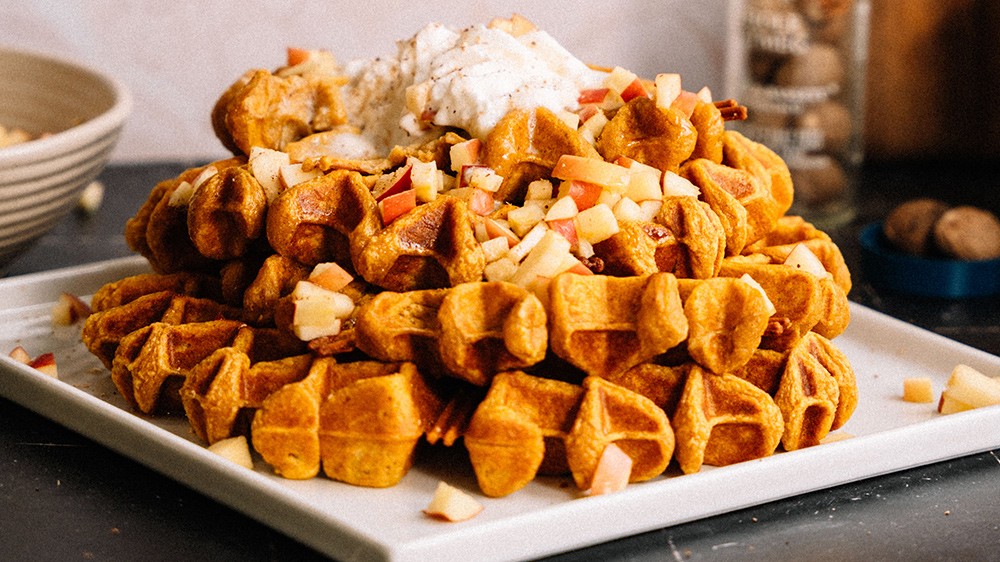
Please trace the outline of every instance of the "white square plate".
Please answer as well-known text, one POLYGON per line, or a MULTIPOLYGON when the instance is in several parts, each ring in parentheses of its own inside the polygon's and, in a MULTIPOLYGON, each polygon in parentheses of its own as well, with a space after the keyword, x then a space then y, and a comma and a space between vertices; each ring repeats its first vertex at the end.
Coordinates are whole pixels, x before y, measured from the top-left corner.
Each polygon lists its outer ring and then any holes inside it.
POLYGON ((721 468, 707 467, 697 474, 680 476, 675 470, 652 481, 631 486, 617 494, 583 498, 567 478, 539 478, 524 489, 499 500, 479 496, 472 470, 460 447, 429 449, 399 485, 384 490, 355 487, 321 478, 295 482, 274 476, 262 461, 250 472, 207 451, 197 440, 184 419, 135 415, 117 394, 105 368, 79 343, 79 326, 53 328, 49 313, 60 292, 89 295, 106 282, 149 270, 141 258, 125 259, 0 280, 0 394, 340 560, 523 559, 561 552, 899 470, 1000 447, 1000 405, 941 417, 933 404, 914 404, 901 401, 903 377, 928 376, 940 393, 954 365, 962 362, 993 376, 1000 375, 1000 358, 901 322, 867 308, 853 305, 851 327, 834 342, 850 359, 857 375, 860 399, 857 411, 841 431, 853 437, 824 445, 721 468), (443 523, 421 514, 441 479, 477 495, 486 508, 477 518, 461 523, 443 523), (54 351, 59 367, 59 381, 8 359, 7 352, 20 344, 33 355, 54 351))

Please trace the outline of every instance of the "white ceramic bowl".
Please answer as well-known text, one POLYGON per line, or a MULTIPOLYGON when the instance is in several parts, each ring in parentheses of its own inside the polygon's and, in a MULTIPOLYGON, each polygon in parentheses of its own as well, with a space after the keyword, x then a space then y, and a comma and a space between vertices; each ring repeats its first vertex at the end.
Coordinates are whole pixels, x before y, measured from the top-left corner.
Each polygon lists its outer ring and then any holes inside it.
POLYGON ((131 109, 131 95, 123 85, 111 78, 74 63, 48 56, 0 47, 0 124, 8 128, 21 128, 32 134, 51 133, 47 136, 0 149, 0 275, 12 260, 75 208, 82 191, 99 173, 107 162, 131 109))

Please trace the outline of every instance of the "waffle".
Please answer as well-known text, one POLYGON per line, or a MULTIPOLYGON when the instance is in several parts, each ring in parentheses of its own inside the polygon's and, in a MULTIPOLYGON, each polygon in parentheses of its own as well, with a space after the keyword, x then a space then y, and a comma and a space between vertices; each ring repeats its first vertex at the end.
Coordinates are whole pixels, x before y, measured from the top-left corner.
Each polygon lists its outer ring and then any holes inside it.
POLYGON ((268 241, 277 253, 308 266, 324 262, 335 261, 350 270, 357 264, 362 251, 370 239, 382 226, 375 200, 359 173, 337 170, 315 179, 304 182, 282 192, 268 208, 266 229, 268 241))
POLYGON ((406 291, 449 287, 463 283, 482 280, 486 263, 482 248, 474 234, 473 215, 466 203, 455 197, 439 197, 433 201, 418 206, 373 235, 355 263, 359 274, 371 283, 391 291, 406 291))
POLYGON ((243 257, 263 234, 268 201, 264 188, 245 165, 225 168, 203 182, 193 193, 187 207, 187 224, 188 236, 200 255, 213 260, 228 260, 243 257))
POLYGON ((618 110, 603 130, 595 146, 604 159, 612 162, 623 156, 665 171, 678 171, 680 165, 691 157, 697 142, 697 131, 692 123, 681 113, 673 108, 665 110, 660 109, 651 98, 636 98, 618 110))
POLYGON ((463 283, 451 289, 432 289, 402 293, 382 292, 360 307, 357 314, 355 338, 359 349, 380 361, 409 361, 417 363, 426 372, 448 374, 479 386, 488 385, 493 375, 499 371, 531 366, 543 360, 547 346, 546 314, 539 299, 525 289, 506 282, 463 283))
MULTIPOLYGON (((137 297, 122 304, 97 311, 89 316, 82 330, 81 339, 90 351, 102 361, 106 367, 111 368, 115 354, 123 338, 135 331, 155 323, 174 325, 208 321, 226 318, 235 319, 240 316, 240 311, 211 300, 178 294, 168 289, 137 297)), ((108 301, 103 301, 103 305, 108 305, 108 301)))
POLYGON ((785 422, 782 444, 787 451, 817 445, 831 430, 839 428, 850 418, 857 404, 857 391, 854 373, 846 357, 829 340, 815 333, 809 333, 789 353, 787 362, 775 400, 783 415, 785 422))
POLYGON ((770 314, 763 295, 748 284, 738 279, 718 277, 704 280, 679 280, 679 289, 684 302, 684 311, 689 327, 687 342, 687 353, 695 361, 713 373, 726 373, 746 363, 760 345, 770 320, 770 314))
POLYGON ((556 277, 549 286, 550 342, 553 352, 589 375, 607 376, 627 369, 663 353, 684 341, 689 329, 677 288, 678 282, 672 274, 658 273, 643 277, 620 278, 601 275, 585 276, 564 273, 556 277))
POLYGON ((630 481, 646 480, 663 473, 670 460, 673 449, 673 433, 664 412, 646 398, 599 378, 589 376, 581 386, 513 371, 499 374, 495 377, 488 393, 475 412, 464 435, 464 439, 481 491, 489 497, 499 497, 511 494, 524 487, 539 474, 559 474, 571 472, 580 490, 588 488, 596 465, 606 445, 613 442, 619 444, 634 461, 630 481))
POLYGON ((722 466, 773 455, 780 442, 784 427, 781 411, 769 395, 749 382, 731 374, 713 374, 696 365, 689 370, 681 397, 671 421, 676 437, 675 457, 682 471, 687 474, 698 472, 703 464, 722 466))
POLYGON ((416 446, 433 419, 440 413, 443 403, 411 363, 398 364, 369 362, 340 364, 329 358, 314 359, 305 379, 286 385, 266 398, 254 417, 251 430, 253 446, 278 474, 287 478, 304 479, 318 475, 320 468, 330 478, 361 486, 388 487, 398 483, 412 465, 416 446))

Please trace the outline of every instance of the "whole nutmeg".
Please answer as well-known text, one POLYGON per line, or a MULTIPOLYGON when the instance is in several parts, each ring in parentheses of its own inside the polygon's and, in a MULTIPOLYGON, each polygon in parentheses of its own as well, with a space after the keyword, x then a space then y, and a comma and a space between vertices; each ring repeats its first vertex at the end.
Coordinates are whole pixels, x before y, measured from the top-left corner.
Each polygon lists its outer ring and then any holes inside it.
POLYGON ((945 212, 935 223, 933 233, 935 245, 943 252, 952 257, 964 260, 984 260, 1000 258, 1000 220, 992 213, 984 209, 967 205, 952 208, 945 212))
POLYGON ((844 76, 845 70, 841 57, 836 48, 830 45, 817 43, 802 55, 792 57, 776 71, 775 82, 779 86, 792 87, 825 86, 833 84, 840 84, 844 76))
POLYGON ((935 224, 944 213, 949 209, 949 205, 944 202, 931 198, 918 198, 904 202, 893 209, 883 223, 883 232, 887 240, 901 251, 912 254, 921 255, 930 253, 934 245, 932 232, 935 224))
POLYGON ((803 128, 818 129, 823 133, 824 151, 835 153, 844 152, 848 147, 852 130, 852 117, 850 111, 844 104, 834 101, 824 101, 809 107, 797 117, 797 125, 803 128))
POLYGON ((848 179, 843 169, 835 159, 825 155, 818 155, 810 158, 800 166, 796 163, 790 163, 789 166, 793 182, 796 200, 800 201, 808 205, 823 205, 842 195, 848 187, 848 179))

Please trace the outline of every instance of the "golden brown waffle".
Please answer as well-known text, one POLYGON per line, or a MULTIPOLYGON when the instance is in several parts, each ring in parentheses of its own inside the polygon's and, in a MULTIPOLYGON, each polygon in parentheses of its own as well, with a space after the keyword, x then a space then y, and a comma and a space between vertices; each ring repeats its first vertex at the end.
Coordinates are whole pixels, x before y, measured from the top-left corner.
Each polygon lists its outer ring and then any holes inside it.
POLYGON ((340 170, 323 176, 304 182, 282 192, 269 207, 267 215, 267 239, 277 253, 309 266, 324 262, 334 261, 349 269, 356 265, 362 251, 371 238, 381 227, 381 221, 375 200, 359 173, 340 170))
POLYGON ((91 309, 96 313, 126 304, 142 296, 165 291, 188 296, 219 300, 221 293, 220 280, 215 277, 197 273, 180 272, 178 273, 161 275, 152 273, 135 275, 105 284, 94 293, 91 300, 91 309))
POLYGON ((483 162, 505 179, 495 196, 496 200, 518 203, 523 202, 529 182, 548 176, 559 158, 564 154, 599 158, 597 151, 575 130, 569 127, 550 110, 541 107, 534 111, 514 110, 501 119, 485 140, 483 151, 483 162))
POLYGON ((722 162, 725 130, 725 121, 719 108, 716 104, 699 100, 695 106, 690 119, 697 133, 696 145, 690 157, 691 159, 704 158, 717 163, 722 162))
POLYGON ((539 474, 560 474, 570 471, 580 489, 588 489, 597 463, 607 444, 616 443, 634 460, 630 481, 646 480, 661 474, 668 464, 673 450, 673 435, 665 413, 645 397, 596 377, 588 377, 581 386, 513 371, 499 374, 495 377, 488 393, 475 412, 463 437, 481 490, 489 497, 502 497, 521 489, 539 474))
POLYGON ((375 487, 395 486, 411 467, 418 442, 442 408, 443 403, 411 363, 394 364, 367 362, 339 364, 327 357, 314 360, 307 376, 300 381, 288 384, 266 398, 254 417, 251 431, 253 446, 280 476, 296 479, 312 478, 322 469, 328 477, 356 485, 375 487))
POLYGON ((652 99, 640 96, 623 105, 604 128, 597 142, 596 148, 604 159, 612 162, 623 156, 665 171, 677 172, 681 164, 691 157, 697 142, 697 132, 693 124, 680 112, 672 108, 664 110, 658 107, 652 99))
POLYGON ((205 181, 195 190, 187 206, 187 224, 188 236, 201 256, 216 260, 228 260, 242 257, 263 236, 268 200, 265 190, 245 165, 225 168, 205 181))
POLYGON ((710 373, 695 365, 688 374, 683 392, 674 415, 671 420, 676 438, 675 456, 682 471, 687 474, 699 471, 703 464, 722 466, 768 456, 774 453, 780 442, 784 424, 781 411, 769 395, 752 384, 734 375, 710 373))
POLYGON ((486 263, 482 248, 474 233, 473 214, 465 202, 455 197, 439 197, 433 201, 416 207, 373 235, 355 263, 358 273, 371 283, 391 291, 406 291, 450 287, 463 283, 482 280, 486 263))
POLYGON ((785 425, 782 443, 786 450, 793 450, 818 444, 832 430, 841 427, 853 413, 857 403, 857 390, 855 376, 848 360, 829 340, 815 333, 809 333, 789 353, 787 362, 775 400, 783 415, 785 425))
POLYGON ((766 146, 749 139, 737 131, 726 130, 723 136, 723 163, 737 169, 746 170, 763 181, 767 186, 769 202, 764 210, 767 214, 761 217, 770 227, 760 228, 765 233, 769 232, 775 227, 775 222, 787 212, 792 204, 794 191, 790 171, 782 158, 766 146))
POLYGON ((769 322, 770 314, 763 295, 749 284, 739 279, 718 277, 704 280, 679 280, 679 289, 684 302, 684 311, 689 327, 687 342, 687 352, 692 359, 713 373, 726 373, 746 363, 760 344, 769 322))
POLYGON ((328 130, 347 121, 339 91, 344 80, 338 76, 320 75, 298 75, 282 76, 260 69, 247 72, 225 91, 212 109, 212 122, 216 135, 225 147, 236 153, 248 154, 254 146, 275 149, 281 149, 291 142, 318 131, 328 130))
POLYGON ((721 221, 708 204, 693 197, 683 196, 672 196, 664 198, 662 207, 656 218, 656 222, 666 227, 678 242, 682 252, 672 269, 660 269, 673 273, 682 278, 709 278, 717 275, 725 254, 726 242, 726 233, 721 221))
POLYGON ((272 255, 265 260, 253 279, 242 294, 242 317, 247 323, 259 326, 268 325, 274 322, 275 308, 280 300, 292 292, 299 281, 306 279, 311 271, 308 267, 290 258, 279 255, 272 255))
POLYGON ((675 347, 688 336, 688 321, 683 310, 675 276, 667 273, 656 273, 648 276, 622 278, 599 275, 590 276, 564 273, 555 277, 549 287, 550 344, 554 353, 592 376, 609 376, 646 361, 675 347))
POLYGON ((615 443, 633 460, 628 482, 641 482, 658 476, 666 469, 672 457, 674 448, 674 435, 667 417, 663 410, 650 400, 641 395, 597 377, 588 377, 583 382, 584 393, 572 428, 566 439, 566 449, 567 461, 575 482, 581 490, 588 489, 592 482, 595 469, 607 445, 615 443))
POLYGON ((500 371, 532 366, 544 359, 547 343, 546 314, 539 299, 528 290, 506 282, 479 282, 462 284, 450 289, 434 289, 402 293, 382 292, 361 306, 356 314, 355 340, 359 349, 370 356, 383 361, 413 361, 429 373, 448 374, 479 386, 488 385, 494 374, 500 371))
POLYGON ((138 297, 123 304, 96 312, 89 316, 82 330, 81 338, 88 349, 110 369, 121 340, 133 332, 154 323, 173 324, 182 324, 215 320, 227 318, 236 320, 240 315, 240 311, 211 300, 182 295, 166 290, 138 297))

